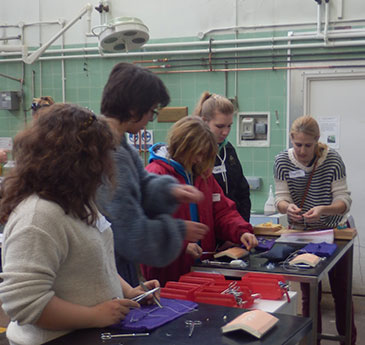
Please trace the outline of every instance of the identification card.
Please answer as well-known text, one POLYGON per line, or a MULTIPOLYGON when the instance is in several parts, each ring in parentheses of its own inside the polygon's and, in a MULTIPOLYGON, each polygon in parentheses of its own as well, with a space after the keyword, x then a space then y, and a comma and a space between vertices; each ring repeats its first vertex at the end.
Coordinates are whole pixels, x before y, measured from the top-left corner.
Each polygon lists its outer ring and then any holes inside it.
POLYGON ((104 216, 100 215, 96 222, 96 227, 101 233, 103 232, 110 227, 111 223, 109 221, 108 222, 104 216))
POLYGON ((289 173, 289 177, 292 178, 304 177, 305 176, 305 172, 304 171, 299 169, 300 170, 290 171, 289 173))
POLYGON ((223 165, 217 166, 216 165, 213 169, 213 174, 218 174, 226 172, 226 168, 224 164, 223 165))
POLYGON ((212 196, 212 201, 215 202, 219 202, 221 199, 221 197, 219 193, 213 193, 212 196))

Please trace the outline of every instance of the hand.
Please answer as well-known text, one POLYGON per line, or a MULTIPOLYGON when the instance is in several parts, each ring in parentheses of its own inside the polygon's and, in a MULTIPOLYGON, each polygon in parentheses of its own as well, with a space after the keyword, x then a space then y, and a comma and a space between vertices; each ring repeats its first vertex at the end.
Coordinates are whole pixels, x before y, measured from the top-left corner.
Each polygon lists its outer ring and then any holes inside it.
POLYGON ((293 204, 294 203, 288 205, 287 210, 286 212, 288 216, 291 220, 295 222, 295 221, 299 222, 298 221, 302 220, 303 216, 301 214, 301 209, 296 206, 297 205, 293 204))
POLYGON ((172 188, 172 193, 179 203, 197 203, 203 200, 204 196, 202 192, 201 192, 196 188, 192 186, 188 185, 178 185, 172 188))
MULTIPOLYGON (((141 285, 139 285, 131 290, 130 295, 129 293, 128 298, 133 298, 142 294, 146 292, 141 285)), ((158 280, 152 280, 144 282, 144 284, 148 290, 151 290, 157 287, 160 287, 160 284, 158 280)), ((147 304, 149 305, 154 303, 153 296, 152 294, 141 300, 141 304, 147 304)), ((160 292, 159 290, 154 293, 155 298, 156 297, 159 301, 160 297, 160 292)))
POLYGON ((314 222, 319 220, 321 215, 323 214, 323 207, 321 206, 316 206, 309 210, 301 216, 303 216, 305 220, 305 221, 309 223, 314 222))
POLYGON ((7 151, 5 150, 0 149, 0 163, 6 163, 7 161, 7 151))
POLYGON ((186 249, 185 253, 191 256, 195 259, 197 259, 201 257, 203 252, 201 247, 196 243, 189 243, 186 249))
POLYGON ((254 234, 250 233, 247 232, 247 233, 242 234, 240 240, 243 245, 244 243, 244 245, 248 251, 253 248, 257 246, 258 244, 257 238, 256 238, 254 234))
POLYGON ((114 299, 99 304, 91 308, 93 312, 94 316, 94 322, 92 327, 106 327, 114 324, 119 322, 124 319, 129 312, 131 308, 137 308, 141 306, 137 302, 126 299, 114 299))
POLYGON ((188 221, 184 221, 186 226, 185 240, 192 242, 196 242, 204 237, 209 230, 208 226, 204 224, 198 222, 188 221))

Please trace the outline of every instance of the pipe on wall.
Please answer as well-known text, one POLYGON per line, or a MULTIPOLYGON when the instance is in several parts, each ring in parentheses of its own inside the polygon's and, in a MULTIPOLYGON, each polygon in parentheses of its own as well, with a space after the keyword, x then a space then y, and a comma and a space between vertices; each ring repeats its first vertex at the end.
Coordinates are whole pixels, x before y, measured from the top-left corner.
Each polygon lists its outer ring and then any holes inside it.
POLYGON ((80 12, 77 16, 66 25, 62 29, 43 45, 38 49, 34 51, 28 56, 23 57, 23 61, 28 64, 31 64, 35 62, 48 48, 48 47, 62 35, 72 26, 79 20, 80 20, 82 16, 86 14, 87 12, 92 10, 92 6, 91 4, 87 4, 80 12))
MULTIPOLYGON (((190 42, 163 43, 151 44, 146 44, 143 51, 123 53, 109 54, 105 53, 103 56, 113 55, 114 56, 132 56, 155 55, 160 55, 161 51, 146 51, 150 49, 164 49, 169 48, 194 47, 200 46, 205 47, 223 45, 237 45, 241 44, 246 46, 250 44, 265 43, 273 45, 278 42, 287 41, 290 39, 286 36, 280 37, 269 37, 249 39, 218 40, 197 42, 196 41, 190 42)), ((351 29, 339 31, 337 30, 327 31, 327 39, 346 39, 361 38, 365 37, 365 29, 351 29)), ((74 53, 99 52, 99 47, 90 47, 88 48, 51 49, 47 52, 43 51, 44 54, 50 53, 51 54, 74 53)), ((290 37, 291 41, 323 40, 323 34, 318 35, 317 33, 305 34, 301 34, 290 37)), ((163 53, 168 55, 177 54, 175 55, 184 54, 205 53, 205 50, 184 50, 168 51, 163 53)), ((20 52, 23 47, 15 46, 0 46, 0 51, 7 51, 20 52)), ((257 47, 252 48, 248 46, 246 50, 255 50, 257 47)), ((212 48, 213 52, 218 52, 217 49, 212 48)), ((9 56, 9 54, 6 55, 0 54, 0 56, 9 56)), ((30 53, 33 54, 38 51, 34 51, 30 53)))
MULTIPOLYGON (((355 41, 351 41, 329 42, 328 44, 322 43, 313 43, 289 45, 290 44, 282 45, 271 45, 250 47, 228 48, 212 49, 210 53, 217 54, 250 51, 263 51, 286 50, 290 47, 292 49, 302 49, 325 48, 334 48, 364 46, 365 44, 365 40, 359 40, 355 41)), ((144 51, 138 52, 103 54, 103 57, 99 54, 87 55, 87 59, 94 58, 106 58, 129 57, 151 56, 170 55, 210 54, 209 49, 198 49, 196 50, 188 50, 158 51, 148 52, 144 51)), ((44 61, 65 59, 66 60, 85 58, 85 54, 83 55, 51 56, 41 57, 38 60, 44 61)), ((0 59, 0 63, 17 62, 24 61, 20 58, 0 59)))

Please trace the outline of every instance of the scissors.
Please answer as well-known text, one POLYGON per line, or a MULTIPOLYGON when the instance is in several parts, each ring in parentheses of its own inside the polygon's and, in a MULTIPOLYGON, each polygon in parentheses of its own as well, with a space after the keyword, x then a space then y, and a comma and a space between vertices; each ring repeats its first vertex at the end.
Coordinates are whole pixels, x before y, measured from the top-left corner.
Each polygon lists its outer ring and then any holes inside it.
POLYGON ((187 336, 191 337, 193 333, 195 326, 199 326, 203 323, 201 321, 197 320, 186 320, 185 323, 188 327, 189 325, 189 335, 187 336))

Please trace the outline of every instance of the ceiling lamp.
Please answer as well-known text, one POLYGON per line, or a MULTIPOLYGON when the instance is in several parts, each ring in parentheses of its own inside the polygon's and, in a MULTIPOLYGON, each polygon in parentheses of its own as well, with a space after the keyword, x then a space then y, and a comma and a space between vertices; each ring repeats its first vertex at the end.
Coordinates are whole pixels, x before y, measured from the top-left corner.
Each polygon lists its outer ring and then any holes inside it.
POLYGON ((133 50, 139 48, 147 42, 149 38, 149 31, 147 27, 140 19, 133 17, 117 17, 110 21, 98 35, 99 39, 99 47, 106 52, 120 52, 133 50))

